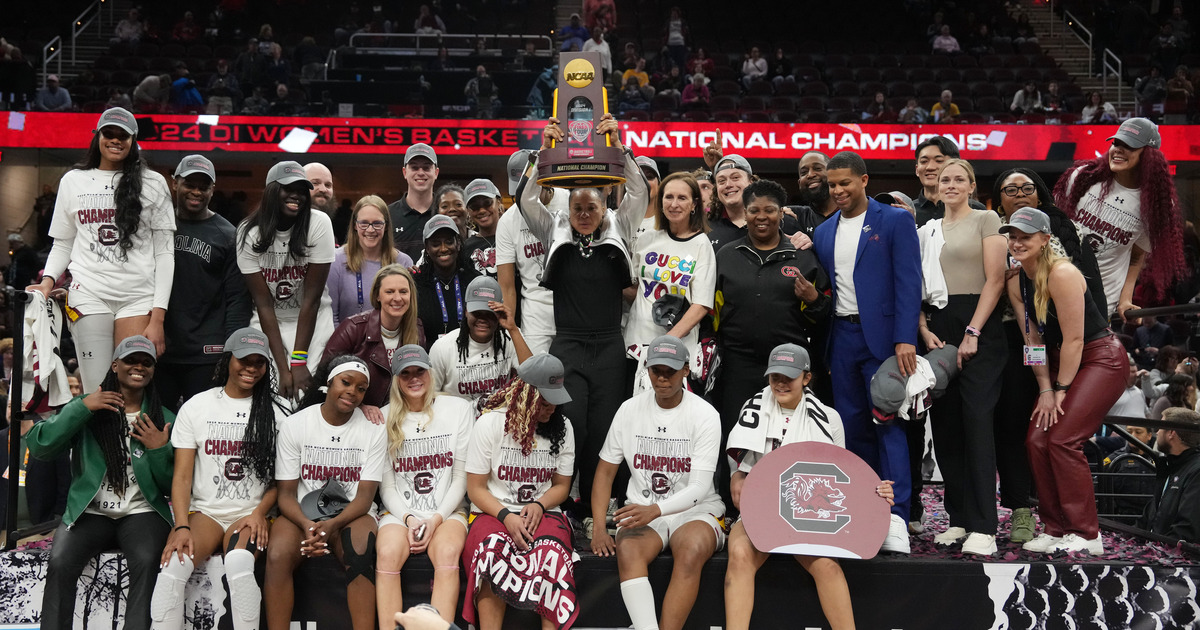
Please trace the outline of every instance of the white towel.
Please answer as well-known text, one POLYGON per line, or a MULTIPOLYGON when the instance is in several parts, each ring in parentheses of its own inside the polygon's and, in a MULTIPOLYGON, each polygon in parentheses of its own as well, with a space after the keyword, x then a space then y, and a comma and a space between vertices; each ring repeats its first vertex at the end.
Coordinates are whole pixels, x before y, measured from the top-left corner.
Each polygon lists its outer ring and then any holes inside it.
POLYGON ((940 254, 945 243, 942 227, 942 220, 936 219, 928 222, 918 230, 922 262, 923 288, 923 301, 939 309, 945 307, 948 302, 948 292, 940 262, 940 254))
POLYGON ((924 395, 936 385, 936 377, 929 362, 924 357, 916 356, 916 371, 908 379, 906 385, 906 395, 902 405, 897 412, 900 418, 907 420, 920 415, 927 409, 929 397, 924 395))
POLYGON ((48 393, 44 403, 52 407, 63 405, 71 399, 67 371, 58 352, 63 323, 63 309, 56 301, 46 299, 41 292, 33 291, 31 300, 26 305, 24 315, 23 340, 24 346, 23 358, 24 362, 22 378, 23 384, 22 406, 26 409, 37 388, 48 393))

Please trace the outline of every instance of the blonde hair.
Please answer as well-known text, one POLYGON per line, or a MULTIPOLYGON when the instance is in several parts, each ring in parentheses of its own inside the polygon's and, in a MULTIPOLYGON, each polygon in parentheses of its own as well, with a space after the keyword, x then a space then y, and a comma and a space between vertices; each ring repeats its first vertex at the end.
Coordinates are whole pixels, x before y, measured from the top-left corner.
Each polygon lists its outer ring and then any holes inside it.
POLYGON ((1048 286, 1049 277, 1054 268, 1059 265, 1070 261, 1055 252, 1048 240, 1040 252, 1038 269, 1033 280, 1034 284, 1034 309, 1037 322, 1045 324, 1047 316, 1050 294, 1048 286))
POLYGON ((358 215, 361 209, 368 206, 374 207, 380 211, 384 218, 384 224, 381 242, 380 260, 381 266, 387 266, 393 264, 396 260, 396 252, 394 244, 391 219, 386 202, 377 195, 368 195, 363 197, 354 205, 345 241, 346 259, 346 266, 352 273, 361 271, 364 260, 364 251, 357 230, 357 223, 358 215))
MULTIPOLYGON (((388 416, 385 422, 388 442, 388 452, 391 457, 397 456, 405 438, 402 426, 408 414, 411 410, 407 400, 401 392, 397 383, 398 377, 393 375, 389 389, 389 395, 388 416)), ((422 411, 428 414, 431 422, 433 414, 433 403, 438 394, 433 371, 426 369, 429 380, 427 388, 422 400, 422 411)))
POLYGON ((520 445, 523 456, 529 456, 535 440, 536 426, 533 420, 541 397, 536 387, 519 378, 515 378, 505 387, 495 392, 487 401, 480 414, 495 410, 505 409, 505 417, 504 432, 520 445))
POLYGON ((382 282, 385 278, 397 275, 402 276, 407 280, 410 292, 409 307, 402 317, 400 328, 400 345, 419 344, 417 325, 418 315, 417 292, 413 275, 402 265, 393 263, 381 268, 372 283, 369 300, 373 308, 378 310, 382 307, 379 298, 382 282))

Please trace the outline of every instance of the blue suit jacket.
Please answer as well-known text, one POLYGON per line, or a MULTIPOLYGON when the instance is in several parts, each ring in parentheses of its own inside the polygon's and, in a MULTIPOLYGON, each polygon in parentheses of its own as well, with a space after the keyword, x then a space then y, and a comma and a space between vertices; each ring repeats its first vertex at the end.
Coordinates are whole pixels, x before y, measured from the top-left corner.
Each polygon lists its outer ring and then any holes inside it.
MULTIPOLYGON (((894 344, 900 343, 917 344, 919 315, 922 297, 921 253, 914 220, 907 211, 883 204, 869 197, 863 229, 859 235, 857 255, 853 276, 856 297, 865 337, 872 354, 881 361, 895 354, 894 344)), ((814 246, 821 265, 827 272, 833 285, 833 296, 835 305, 838 290, 834 257, 835 243, 840 216, 840 210, 815 229, 814 246)))

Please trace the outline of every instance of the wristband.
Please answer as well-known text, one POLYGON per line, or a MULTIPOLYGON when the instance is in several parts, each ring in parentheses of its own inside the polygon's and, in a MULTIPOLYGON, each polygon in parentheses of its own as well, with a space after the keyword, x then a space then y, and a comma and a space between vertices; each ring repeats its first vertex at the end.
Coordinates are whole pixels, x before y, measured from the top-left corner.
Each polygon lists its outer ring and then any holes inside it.
POLYGON ((544 515, 548 510, 539 500, 535 500, 530 503, 536 504, 540 507, 544 515))
POLYGON ((1051 389, 1044 389, 1039 391, 1039 395, 1046 393, 1052 392, 1054 391, 1052 387, 1051 389))
POLYGON ((411 514, 407 514, 403 517, 402 522, 407 529, 408 525, 407 520, 413 515, 411 514))
POLYGON ((508 515, 512 515, 512 511, 507 508, 502 508, 497 514, 497 518, 503 525, 508 515))
POLYGON ((190 526, 186 525, 181 525, 174 528, 174 531, 178 531, 182 529, 191 530, 190 526))
POLYGON ((965 332, 971 336, 978 338, 981 334, 979 329, 969 325, 965 327, 965 332))
POLYGON ((308 360, 308 351, 292 351, 290 357, 293 360, 308 360))
POLYGON ((1070 390, 1071 384, 1063 384, 1055 382, 1053 386, 1054 391, 1058 391, 1065 392, 1070 390))
POLYGON ((39 284, 41 284, 45 279, 49 279, 52 281, 52 285, 56 284, 57 280, 53 277, 49 275, 43 275, 39 280, 39 284))
POLYGON ((307 366, 307 360, 290 360, 289 363, 289 367, 307 366))

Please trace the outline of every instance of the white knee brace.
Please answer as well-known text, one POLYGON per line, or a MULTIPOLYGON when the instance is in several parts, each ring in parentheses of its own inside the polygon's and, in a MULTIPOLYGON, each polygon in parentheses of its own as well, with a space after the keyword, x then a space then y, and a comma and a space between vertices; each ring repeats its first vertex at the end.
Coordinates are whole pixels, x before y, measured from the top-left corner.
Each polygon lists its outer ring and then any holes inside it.
POLYGON ((182 630, 184 619, 184 597, 185 587, 194 569, 194 562, 186 555, 181 563, 178 554, 173 554, 159 575, 152 595, 151 606, 152 630, 182 630))
POLYGON ((234 549, 225 554, 225 566, 232 607, 232 619, 234 630, 258 630, 260 623, 261 599, 261 590, 254 575, 255 557, 250 551, 243 549, 234 549))

